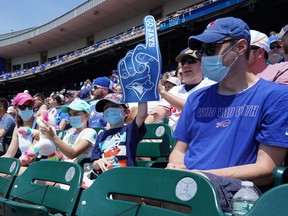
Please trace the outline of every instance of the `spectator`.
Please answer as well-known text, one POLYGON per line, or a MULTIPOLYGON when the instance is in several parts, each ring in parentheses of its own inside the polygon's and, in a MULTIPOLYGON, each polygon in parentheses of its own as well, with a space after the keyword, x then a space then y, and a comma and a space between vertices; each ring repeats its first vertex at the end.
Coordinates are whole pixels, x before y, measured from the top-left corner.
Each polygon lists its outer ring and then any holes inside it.
POLYGON ((63 113, 61 112, 61 108, 63 104, 62 105, 62 100, 59 94, 55 93, 57 94, 52 94, 50 97, 49 103, 50 109, 53 108, 55 108, 57 110, 56 119, 56 123, 57 129, 62 130, 66 130, 70 128, 71 127, 69 123, 69 115, 67 113, 63 113))
MULTIPOLYGON (((13 105, 16 110, 17 110, 16 119, 16 125, 14 129, 11 142, 7 150, 7 152, 1 157, 15 157, 15 156, 19 147, 21 153, 27 152, 30 146, 25 145, 26 141, 24 137, 22 135, 18 133, 18 128, 24 126, 24 127, 28 127, 34 129, 36 129, 37 125, 36 123, 36 119, 33 114, 33 110, 34 100, 30 94, 26 93, 18 93, 14 99, 13 100, 13 105)), ((19 170, 20 175, 26 168, 25 167, 21 167, 20 172, 19 170)), ((29 141, 33 142, 32 138, 28 137, 29 141)))
POLYGON ((203 33, 189 38, 189 48, 194 49, 202 49, 203 55, 201 63, 204 74, 209 78, 219 82, 209 87, 193 92, 188 98, 174 133, 177 143, 169 158, 168 168, 185 170, 198 173, 207 177, 218 191, 221 206, 224 211, 231 211, 231 203, 233 195, 241 188, 241 180, 251 181, 263 191, 273 185, 272 172, 275 166, 281 165, 287 152, 288 109, 286 105, 288 98, 288 92, 286 87, 258 78, 248 70, 248 60, 250 52, 250 34, 249 27, 242 20, 231 17, 227 17, 211 22, 203 33))
POLYGON ((82 86, 78 94, 79 98, 85 100, 90 100, 91 96, 91 94, 90 94, 92 89, 91 82, 89 79, 87 79, 82 86))
POLYGON ((177 66, 175 73, 175 76, 180 80, 181 84, 184 84, 185 81, 183 79, 183 72, 182 71, 181 62, 179 62, 178 64, 178 68, 177 66))
POLYGON ((287 35, 288 29, 288 25, 287 25, 285 26, 284 26, 278 34, 278 38, 280 41, 281 45, 283 49, 283 56, 286 62, 288 59, 288 33, 287 35))
POLYGON ((15 110, 13 106, 9 106, 7 110, 7 113, 11 115, 15 121, 17 111, 15 110))
POLYGON ((249 57, 248 66, 249 64, 249 71, 258 76, 264 79, 284 85, 288 85, 288 62, 282 62, 277 64, 267 65, 268 54, 267 53, 269 49, 268 48, 269 41, 267 36, 259 31, 251 30, 251 49, 249 57))
POLYGON ((269 38, 270 50, 269 54, 268 61, 269 64, 273 64, 281 62, 285 61, 282 55, 282 48, 278 40, 278 37, 276 36, 270 36, 269 38))
POLYGON ((256 75, 257 74, 263 71, 267 66, 268 54, 270 51, 269 40, 266 34, 254 30, 250 30, 251 37, 250 48, 251 52, 250 53, 249 60, 248 62, 250 71, 256 75))
POLYGON ((165 91, 167 91, 167 92, 171 89, 176 86, 180 86, 181 84, 180 80, 176 77, 172 76, 168 77, 167 79, 163 80, 162 81, 165 91))
POLYGON ((39 117, 40 116, 42 111, 44 110, 48 110, 48 106, 45 103, 45 96, 41 93, 36 93, 33 97, 34 101, 34 105, 33 109, 35 117, 39 117))
POLYGON ((3 142, 4 138, 8 136, 12 136, 13 131, 15 127, 15 122, 13 118, 10 114, 7 113, 8 106, 8 102, 6 99, 2 98, 0 98, 0 147, 2 152, 3 150, 3 142))
POLYGON ((148 123, 156 123, 162 121, 165 117, 169 117, 169 124, 174 130, 178 120, 187 98, 189 94, 190 94, 194 91, 206 86, 210 85, 214 83, 213 81, 206 79, 208 78, 203 79, 203 75, 201 70, 199 58, 196 51, 186 48, 176 57, 176 61, 180 63, 182 71, 185 84, 173 87, 169 92, 163 89, 160 84, 159 92, 162 98, 157 107, 150 113, 145 122, 148 123))
POLYGON ((273 36, 277 36, 277 33, 274 31, 270 31, 269 36, 269 37, 273 36))
POLYGON ((107 123, 103 118, 103 114, 98 112, 95 110, 95 106, 99 99, 102 99, 110 93, 114 93, 114 91, 112 85, 112 81, 107 77, 98 77, 93 81, 92 86, 93 87, 92 91, 94 98, 94 100, 90 102, 90 108, 91 116, 89 121, 89 125, 91 128, 102 127, 106 127, 107 123))
MULTIPOLYGON (((48 125, 42 130, 42 133, 52 140, 55 144, 60 150, 63 154, 62 160, 66 161, 70 161, 76 163, 83 157, 91 157, 91 153, 96 139, 96 132, 94 129, 88 128, 88 122, 90 115, 90 109, 89 104, 85 101, 80 99, 76 99, 71 103, 62 107, 61 110, 62 113, 68 113, 70 117, 70 123, 72 127, 66 134, 62 140, 58 137, 48 125)), ((92 182, 88 182, 88 177, 84 180, 85 187, 89 187, 92 182)), ((90 173, 84 173, 85 177, 90 173)))
POLYGON ((147 115, 147 102, 138 102, 138 112, 136 117, 133 122, 127 125, 124 125, 125 118, 127 118, 128 112, 128 107, 123 103, 121 101, 122 96, 118 94, 114 93, 108 95, 103 99, 100 100, 96 105, 96 112, 104 112, 104 119, 109 123, 111 128, 108 130, 99 134, 97 138, 96 143, 94 147, 91 159, 93 162, 93 166, 95 170, 100 170, 103 172, 111 168, 117 167, 128 166, 135 166, 136 152, 137 144, 141 141, 144 136, 146 132, 146 128, 144 122, 147 115))
POLYGON ((66 105, 71 103, 76 97, 76 92, 72 90, 68 90, 64 93, 64 97, 65 99, 64 104, 66 104, 66 105))
POLYGON ((118 71, 116 70, 112 70, 111 77, 112 78, 110 78, 114 86, 117 86, 119 83, 118 71))
POLYGON ((94 97, 94 100, 97 100, 102 99, 107 95, 110 93, 114 93, 113 86, 113 84, 111 80, 107 77, 99 77, 95 79, 92 84, 92 93, 94 97))

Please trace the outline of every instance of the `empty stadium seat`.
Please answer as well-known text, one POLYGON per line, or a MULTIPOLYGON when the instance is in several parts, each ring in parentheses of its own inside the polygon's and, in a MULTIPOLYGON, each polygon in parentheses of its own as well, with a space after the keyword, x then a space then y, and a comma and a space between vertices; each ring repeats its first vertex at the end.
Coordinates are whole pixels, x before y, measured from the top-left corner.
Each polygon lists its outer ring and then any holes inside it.
POLYGON ((169 125, 162 123, 156 123, 154 124, 146 124, 147 132, 144 137, 142 141, 138 144, 137 149, 136 156, 142 158, 149 158, 149 160, 137 160, 137 166, 143 166, 154 167, 152 166, 166 167, 167 161, 168 163, 168 158, 175 145, 176 140, 172 136, 173 131, 169 125))
POLYGON ((7 197, 14 181, 16 177, 18 174, 20 167, 20 162, 18 159, 14 158, 12 158, 0 157, 0 196, 3 197, 7 197))
POLYGON ((59 212, 63 214, 70 214, 70 212, 76 204, 76 200, 81 188, 83 172, 81 167, 77 164, 68 162, 58 161, 40 161, 32 164, 26 169, 24 173, 16 178, 7 199, 3 198, 0 198, 0 215, 15 215, 19 216, 36 215, 47 215, 51 212, 59 212), (68 190, 60 188, 57 184, 62 184, 70 186, 68 190))
POLYGON ((112 169, 101 174, 89 188, 82 191, 79 199, 77 208, 73 214, 77 216, 88 215, 114 216, 119 215, 132 216, 145 216, 149 215, 166 216, 189 215, 200 216, 198 215, 213 216, 224 215, 220 207, 215 189, 205 177, 192 173, 176 170, 158 169, 154 169, 143 167, 124 167, 112 169))

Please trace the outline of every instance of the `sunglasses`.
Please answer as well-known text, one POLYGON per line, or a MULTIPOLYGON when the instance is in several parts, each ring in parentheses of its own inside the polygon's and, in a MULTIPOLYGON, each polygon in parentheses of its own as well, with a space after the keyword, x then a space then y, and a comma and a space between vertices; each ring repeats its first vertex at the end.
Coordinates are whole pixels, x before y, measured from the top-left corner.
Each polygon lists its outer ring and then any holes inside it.
POLYGON ((260 49, 260 47, 253 45, 251 45, 250 48, 252 50, 256 50, 260 49))
POLYGON ((234 39, 221 40, 213 43, 209 43, 203 46, 199 52, 200 55, 202 56, 204 54, 207 56, 211 56, 215 55, 216 46, 217 46, 227 43, 235 43, 240 39, 232 38, 234 39))
POLYGON ((106 87, 98 86, 95 85, 93 86, 95 90, 103 88, 104 88, 106 87))
POLYGON ((27 108, 30 110, 34 109, 33 108, 33 104, 30 104, 26 105, 18 105, 18 108, 23 111, 24 110, 27 108))
POLYGON ((276 44, 272 45, 270 45, 270 49, 274 49, 275 48, 280 49, 282 47, 280 45, 276 44))
POLYGON ((183 58, 181 59, 181 63, 182 67, 185 63, 191 64, 189 65, 197 63, 198 60, 195 58, 183 58))

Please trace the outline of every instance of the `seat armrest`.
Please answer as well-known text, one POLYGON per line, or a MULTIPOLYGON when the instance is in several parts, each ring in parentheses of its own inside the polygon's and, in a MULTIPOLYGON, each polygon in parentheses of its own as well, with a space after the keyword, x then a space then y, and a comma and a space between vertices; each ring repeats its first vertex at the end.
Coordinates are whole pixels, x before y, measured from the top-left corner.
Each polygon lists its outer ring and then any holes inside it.
POLYGON ((276 167, 275 167, 273 171, 274 185, 277 186, 282 185, 280 184, 288 183, 288 166, 278 166, 276 167))

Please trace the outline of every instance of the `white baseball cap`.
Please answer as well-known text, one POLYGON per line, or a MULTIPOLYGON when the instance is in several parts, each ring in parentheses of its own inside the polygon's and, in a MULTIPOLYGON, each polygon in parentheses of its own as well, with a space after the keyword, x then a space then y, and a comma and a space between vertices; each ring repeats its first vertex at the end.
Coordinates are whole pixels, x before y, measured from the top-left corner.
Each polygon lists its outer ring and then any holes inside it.
POLYGON ((175 85, 176 86, 177 86, 181 85, 181 81, 176 77, 171 76, 169 77, 163 81, 163 85, 165 82, 169 82, 175 85))
POLYGON ((260 47, 260 48, 264 48, 267 53, 271 52, 270 51, 270 46, 269 39, 267 35, 261 32, 254 30, 250 30, 251 38, 250 46, 251 45, 252 45, 260 47))

